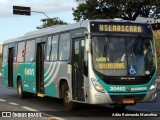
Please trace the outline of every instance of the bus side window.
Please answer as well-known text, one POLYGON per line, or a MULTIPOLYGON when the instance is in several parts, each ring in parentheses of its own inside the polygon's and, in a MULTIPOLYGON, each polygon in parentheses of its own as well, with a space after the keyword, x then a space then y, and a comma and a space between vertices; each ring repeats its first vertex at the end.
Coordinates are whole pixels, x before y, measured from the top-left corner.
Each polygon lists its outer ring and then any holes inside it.
POLYGON ((83 61, 82 66, 84 69, 84 75, 87 76, 88 76, 88 54, 85 50, 85 40, 81 40, 81 45, 82 59, 83 60, 82 63, 83 61))
POLYGON ((3 62, 3 63, 7 63, 8 59, 8 45, 4 45, 3 50, 3 60, 2 58, 3 62))
POLYGON ((58 35, 54 36, 53 35, 52 42, 51 50, 50 54, 51 52, 50 57, 51 62, 52 61, 57 60, 57 56, 58 44, 58 35))
POLYGON ((46 61, 50 61, 50 57, 51 47, 52 40, 52 36, 49 36, 47 42, 47 50, 46 61))
POLYGON ((14 62, 17 62, 17 51, 18 47, 17 49, 18 45, 17 42, 15 46, 14 57, 14 62))
POLYGON ((25 53, 25 42, 21 42, 19 43, 18 44, 18 49, 17 58, 17 62, 23 62, 24 61, 25 53))
POLYGON ((52 36, 48 37, 47 46, 47 53, 46 60, 49 61, 53 61, 57 60, 57 56, 58 44, 58 35, 54 35, 56 36, 52 36))
POLYGON ((32 41, 27 41, 26 46, 25 59, 25 61, 29 62, 33 62, 34 61, 35 51, 35 40, 30 40, 32 41))
POLYGON ((60 36, 59 49, 59 60, 69 60, 70 54, 70 33, 64 33, 66 34, 61 34, 60 36))

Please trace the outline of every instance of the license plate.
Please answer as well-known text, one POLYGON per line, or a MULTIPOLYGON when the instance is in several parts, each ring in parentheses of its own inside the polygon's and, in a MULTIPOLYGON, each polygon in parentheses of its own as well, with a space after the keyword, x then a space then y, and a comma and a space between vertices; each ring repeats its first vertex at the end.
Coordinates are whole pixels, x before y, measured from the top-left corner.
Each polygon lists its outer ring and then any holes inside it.
POLYGON ((124 104, 134 104, 135 103, 134 99, 123 99, 122 102, 124 104))

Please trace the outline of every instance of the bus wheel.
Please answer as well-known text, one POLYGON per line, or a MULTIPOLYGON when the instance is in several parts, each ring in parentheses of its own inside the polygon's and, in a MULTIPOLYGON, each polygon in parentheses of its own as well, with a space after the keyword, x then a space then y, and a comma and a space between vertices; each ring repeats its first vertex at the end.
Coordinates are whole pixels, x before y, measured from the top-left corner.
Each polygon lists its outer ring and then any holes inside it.
POLYGON ((63 88, 64 92, 63 90, 63 97, 64 105, 67 111, 71 111, 71 110, 75 109, 75 103, 74 103, 69 99, 71 99, 70 96, 69 90, 67 85, 64 85, 63 88))
POLYGON ((28 93, 27 97, 29 98, 33 98, 33 93, 28 93))
POLYGON ((24 92, 22 86, 22 81, 20 80, 18 80, 17 91, 18 91, 18 95, 21 99, 26 98, 27 98, 28 95, 27 92, 24 92))

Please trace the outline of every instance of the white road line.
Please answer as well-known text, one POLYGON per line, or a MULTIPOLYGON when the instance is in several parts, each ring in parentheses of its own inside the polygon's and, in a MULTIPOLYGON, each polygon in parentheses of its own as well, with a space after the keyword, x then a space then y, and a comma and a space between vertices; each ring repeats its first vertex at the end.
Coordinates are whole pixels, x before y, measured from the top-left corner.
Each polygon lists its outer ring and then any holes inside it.
POLYGON ((1 102, 5 102, 7 100, 1 99, 0 100, 1 102))
POLYGON ((9 102, 9 104, 14 105, 19 105, 19 104, 11 102, 9 102))
POLYGON ((22 108, 23 108, 30 111, 37 111, 39 110, 33 109, 31 108, 26 106, 22 106, 22 108))
MULTIPOLYGON (((38 110, 30 108, 31 107, 24 106, 20 106, 23 108, 30 111, 36 111, 37 113, 38 110)), ((48 117, 51 118, 47 120, 52 120, 54 118, 56 120, 65 120, 65 119, 58 117, 48 117)), ((42 111, 41 113, 46 115, 45 111, 44 114, 42 111)), ((49 113, 48 116, 50 116, 49 113)))

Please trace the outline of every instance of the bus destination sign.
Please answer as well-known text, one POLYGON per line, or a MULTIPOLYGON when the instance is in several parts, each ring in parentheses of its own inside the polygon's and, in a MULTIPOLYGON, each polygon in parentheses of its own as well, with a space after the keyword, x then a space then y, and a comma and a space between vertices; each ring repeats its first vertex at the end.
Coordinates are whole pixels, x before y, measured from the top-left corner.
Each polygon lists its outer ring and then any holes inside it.
POLYGON ((100 31, 104 32, 102 31, 108 32, 106 31, 115 32, 132 32, 141 33, 142 31, 142 26, 136 25, 113 25, 115 24, 111 25, 99 24, 99 31, 100 31))
POLYGON ((98 22, 100 23, 93 22, 95 23, 91 23, 91 31, 94 32, 115 32, 130 33, 142 33, 149 32, 149 31, 145 29, 149 27, 146 27, 146 25, 139 24, 135 24, 121 23, 102 23, 98 22))

